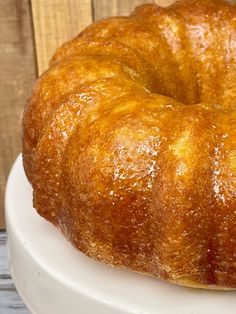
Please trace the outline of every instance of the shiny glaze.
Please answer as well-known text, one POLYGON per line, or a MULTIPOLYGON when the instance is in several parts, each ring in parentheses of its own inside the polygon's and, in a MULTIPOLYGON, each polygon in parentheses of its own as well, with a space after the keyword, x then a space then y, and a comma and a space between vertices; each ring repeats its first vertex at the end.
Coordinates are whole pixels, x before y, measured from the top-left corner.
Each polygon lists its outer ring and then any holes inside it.
POLYGON ((130 17, 116 17, 94 23, 72 40, 59 48, 51 60, 50 67, 38 80, 25 110, 23 121, 23 153, 25 170, 34 190, 34 206, 40 214, 59 228, 73 245, 89 256, 109 264, 141 272, 177 283, 193 286, 236 288, 236 78, 236 6, 213 0, 182 0, 165 9, 153 4, 138 7, 130 17))

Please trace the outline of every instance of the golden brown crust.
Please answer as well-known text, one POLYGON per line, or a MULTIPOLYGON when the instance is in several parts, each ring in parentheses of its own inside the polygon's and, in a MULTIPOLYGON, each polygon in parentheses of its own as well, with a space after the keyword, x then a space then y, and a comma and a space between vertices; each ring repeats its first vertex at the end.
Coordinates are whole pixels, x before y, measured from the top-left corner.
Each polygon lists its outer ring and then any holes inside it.
POLYGON ((88 27, 74 39, 58 49, 51 61, 49 69, 38 80, 25 110, 23 121, 23 154, 25 171, 33 187, 34 206, 40 214, 59 228, 73 245, 88 256, 111 265, 143 273, 178 284, 211 289, 227 289, 236 288, 236 68, 236 6, 221 1, 205 0, 182 0, 167 8, 161 8, 154 4, 144 5, 136 9, 130 17, 116 17, 97 22, 88 27))

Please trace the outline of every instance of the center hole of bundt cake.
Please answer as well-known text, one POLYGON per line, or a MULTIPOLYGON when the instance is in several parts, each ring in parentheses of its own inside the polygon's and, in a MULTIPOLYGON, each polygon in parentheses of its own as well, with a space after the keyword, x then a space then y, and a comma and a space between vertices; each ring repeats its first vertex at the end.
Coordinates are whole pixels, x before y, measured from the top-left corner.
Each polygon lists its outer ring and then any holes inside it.
POLYGON ((161 86, 160 88, 160 85, 156 88, 154 92, 158 94, 172 98, 172 99, 185 105, 191 105, 199 103, 204 101, 201 96, 199 92, 198 86, 194 86, 193 82, 189 81, 189 85, 188 89, 180 80, 175 81, 177 82, 169 82, 162 84, 167 86, 161 86))

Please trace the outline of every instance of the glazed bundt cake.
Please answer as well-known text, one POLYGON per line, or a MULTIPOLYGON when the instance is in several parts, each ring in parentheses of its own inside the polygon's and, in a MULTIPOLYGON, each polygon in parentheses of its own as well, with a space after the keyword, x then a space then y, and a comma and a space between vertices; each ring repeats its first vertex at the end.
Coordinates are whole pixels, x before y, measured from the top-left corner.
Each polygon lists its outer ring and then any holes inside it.
POLYGON ((23 122, 23 157, 25 172, 33 188, 33 203, 38 213, 59 228, 70 242, 83 253, 95 259, 111 265, 132 270, 183 285, 210 288, 236 288, 236 6, 219 0, 181 0, 165 9, 153 4, 140 6, 128 17, 114 17, 93 23, 75 38, 58 49, 52 59, 48 70, 38 79, 24 113, 23 122))

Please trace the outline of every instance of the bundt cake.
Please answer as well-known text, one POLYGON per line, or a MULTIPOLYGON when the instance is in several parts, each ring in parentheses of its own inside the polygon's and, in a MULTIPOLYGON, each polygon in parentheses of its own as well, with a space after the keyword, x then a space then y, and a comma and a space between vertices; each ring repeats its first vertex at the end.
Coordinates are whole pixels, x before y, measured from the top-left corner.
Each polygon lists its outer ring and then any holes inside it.
POLYGON ((236 288, 236 6, 219 0, 182 0, 164 9, 154 4, 143 5, 135 9, 130 17, 114 17, 96 22, 89 26, 75 38, 58 49, 52 58, 49 69, 39 78, 25 109, 23 120, 23 157, 25 172, 33 188, 33 203, 38 213, 59 228, 68 240, 83 253, 95 259, 111 265, 143 273, 175 283, 188 286, 221 289, 236 288))

